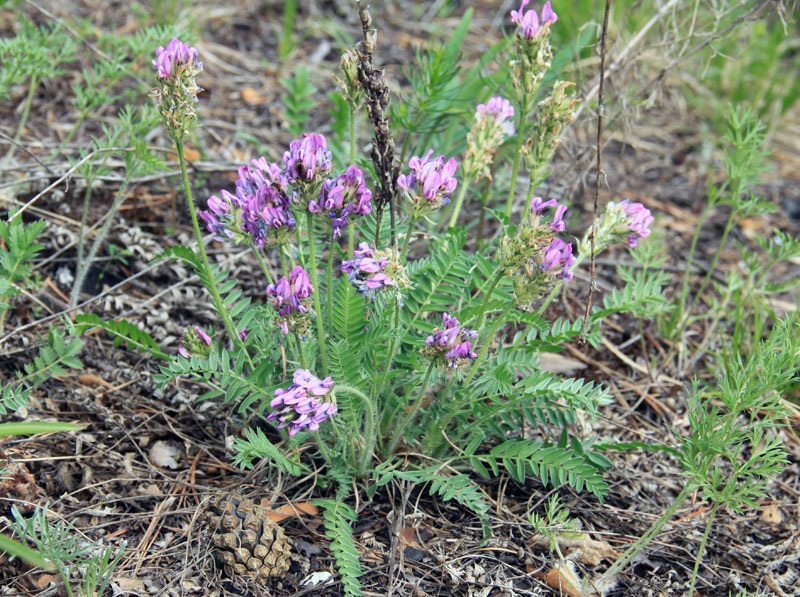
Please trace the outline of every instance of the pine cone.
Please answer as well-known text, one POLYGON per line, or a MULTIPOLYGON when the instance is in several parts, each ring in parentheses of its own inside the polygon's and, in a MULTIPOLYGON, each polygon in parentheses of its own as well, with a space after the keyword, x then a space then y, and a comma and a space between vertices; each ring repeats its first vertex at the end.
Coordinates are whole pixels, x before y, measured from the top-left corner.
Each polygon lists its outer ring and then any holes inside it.
POLYGON ((270 518, 268 510, 239 495, 213 497, 209 503, 207 515, 212 531, 212 541, 224 563, 225 572, 234 580, 248 578, 264 585, 271 577, 283 577, 290 566, 291 548, 282 528, 270 518))

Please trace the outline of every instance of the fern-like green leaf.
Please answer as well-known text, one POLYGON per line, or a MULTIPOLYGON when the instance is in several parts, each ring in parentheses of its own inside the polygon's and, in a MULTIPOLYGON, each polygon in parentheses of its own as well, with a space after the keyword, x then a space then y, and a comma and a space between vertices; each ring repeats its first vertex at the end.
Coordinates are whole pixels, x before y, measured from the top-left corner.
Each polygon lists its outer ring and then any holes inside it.
POLYGON ((234 448, 237 452, 234 458, 234 465, 243 468, 252 468, 254 459, 267 459, 270 464, 285 473, 298 476, 308 471, 308 467, 296 461, 287 458, 266 436, 260 429, 247 428, 245 431, 246 439, 236 438, 234 442, 234 448))
POLYGON ((338 569, 341 576, 344 593, 347 597, 359 597, 363 595, 361 583, 358 579, 364 574, 359 562, 359 553, 353 539, 352 523, 357 519, 356 512, 342 500, 318 499, 313 501, 314 505, 321 506, 324 510, 323 514, 326 536, 331 540, 330 547, 336 560, 338 569))
POLYGON ((107 332, 113 339, 114 346, 125 345, 127 349, 137 351, 141 353, 148 353, 157 358, 170 358, 167 354, 163 352, 153 338, 147 333, 126 320, 115 321, 113 320, 105 321, 95 314, 79 314, 76 318, 77 327, 79 334, 84 334, 87 330, 98 327, 107 332))

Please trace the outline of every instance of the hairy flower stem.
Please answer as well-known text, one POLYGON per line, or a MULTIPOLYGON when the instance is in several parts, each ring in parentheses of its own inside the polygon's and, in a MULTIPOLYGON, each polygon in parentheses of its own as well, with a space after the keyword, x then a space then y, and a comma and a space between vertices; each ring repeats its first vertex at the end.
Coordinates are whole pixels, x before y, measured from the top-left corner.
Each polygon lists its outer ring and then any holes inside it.
POLYGON ((332 319, 333 289, 333 267, 335 243, 333 234, 331 234, 328 257, 327 270, 327 321, 330 323, 332 319))
POLYGON ((484 300, 479 311, 478 322, 475 327, 479 332, 485 320, 486 312, 490 298, 495 289, 504 275, 504 272, 501 268, 496 274, 485 294, 484 300))
POLYGON ((360 455, 358 466, 359 475, 363 477, 366 475, 371 456, 374 450, 376 441, 376 412, 373 404, 365 394, 353 386, 341 384, 337 384, 333 391, 335 396, 342 391, 353 395, 359 398, 365 406, 366 411, 365 415, 367 423, 366 443, 363 451, 360 455))
MULTIPOLYGON (((355 164, 356 130, 356 106, 352 103, 350 106, 350 125, 349 129, 350 133, 350 163, 355 164)), ((351 223, 348 227, 348 256, 352 259, 354 255, 355 235, 355 226, 351 223)))
POLYGON ((691 579, 689 597, 693 597, 699 567, 715 516, 720 504, 716 503, 711 509, 702 540, 696 557, 691 579))
POLYGON ((267 265, 259 249, 255 245, 252 241, 248 241, 248 245, 256 256, 261 266, 263 272, 267 280, 268 284, 273 284, 273 279, 271 275, 267 265))
POLYGON ((528 108, 528 101, 526 96, 523 100, 519 116, 519 123, 517 127, 517 140, 514 157, 513 167, 509 191, 505 213, 506 217, 510 218, 516 187, 521 155, 521 152, 528 108))
POLYGON ((15 135, 3 160, 3 165, 7 164, 13 157, 19 144, 23 131, 30 113, 31 107, 39 81, 37 75, 31 75, 30 84, 23 109, 17 128, 15 135))
POLYGON ((174 139, 178 155, 186 199, 198 244, 198 250, 201 256, 208 284, 208 289, 211 293, 216 308, 225 326, 231 340, 244 355, 249 365, 253 369, 253 363, 247 350, 237 332, 229 313, 225 307, 215 281, 204 245, 203 238, 196 213, 190 186, 184 152, 183 140, 174 139))
POLYGON ((399 337, 403 335, 405 331, 398 333, 400 304, 399 296, 395 296, 395 308, 394 312, 395 332, 390 342, 388 356, 383 374, 381 377, 376 389, 373 399, 377 401, 381 394, 392 364, 399 337))
POLYGON ((449 223, 449 227, 455 226, 467 191, 472 181, 471 177, 465 177, 462 182, 459 191, 459 193, 456 199, 451 217, 449 223))
MULTIPOLYGON (((492 327, 482 343, 482 346, 477 358, 473 362, 466 380, 462 383, 462 387, 468 387, 478 370, 487 353, 492 339, 495 335, 499 327, 505 320, 506 315, 514 305, 513 299, 494 320, 492 327)), ((455 415, 461 402, 454 400, 449 401, 450 406, 447 411, 442 422, 432 421, 428 428, 425 435, 426 439, 426 453, 430 454, 434 453, 434 449, 442 433, 455 415)), ((456 380, 456 375, 454 374, 444 389, 440 394, 443 400, 448 400, 450 391, 456 380)))
POLYGON ((628 548, 625 552, 596 582, 597 586, 602 586, 603 584, 616 578, 633 560, 655 537, 658 533, 672 518, 680 507, 692 494, 696 487, 693 483, 688 483, 676 497, 673 503, 656 522, 652 525, 648 531, 628 548))
POLYGON ((424 376, 417 399, 412 408, 399 427, 392 431, 392 439, 384 453, 384 458, 389 458, 399 442, 403 437, 406 427, 411 423, 423 404, 426 391, 430 377, 435 367, 435 363, 431 362, 428 367, 424 376))
POLYGON ((327 376, 328 366, 326 343, 326 338, 324 329, 320 299, 320 291, 317 272, 317 264, 315 254, 315 245, 313 235, 313 213, 307 212, 307 223, 309 234, 309 251, 310 261, 309 268, 311 272, 312 279, 314 303, 315 307, 318 338, 323 371, 323 376, 327 376))
POLYGON ((280 245, 280 257, 282 272, 284 277, 288 279, 289 275, 287 263, 288 256, 286 255, 287 249, 285 245, 280 245))
POLYGON ((408 229, 403 248, 400 260, 401 265, 405 264, 405 261, 408 249, 414 226, 415 226, 417 219, 415 216, 410 217, 408 229))
POLYGON ((535 188, 535 181, 531 179, 529 187, 526 202, 526 207, 523 213, 522 218, 524 219, 528 217, 530 213, 533 196, 535 188))
POLYGON ((302 346, 302 343, 296 331, 293 334, 295 340, 297 353, 299 362, 302 369, 307 369, 306 365, 305 358, 302 346))

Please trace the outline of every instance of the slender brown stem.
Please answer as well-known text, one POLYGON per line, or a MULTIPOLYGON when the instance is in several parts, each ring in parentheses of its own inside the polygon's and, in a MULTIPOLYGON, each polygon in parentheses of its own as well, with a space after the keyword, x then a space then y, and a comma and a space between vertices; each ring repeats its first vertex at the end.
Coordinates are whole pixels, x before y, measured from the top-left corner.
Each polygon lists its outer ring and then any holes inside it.
POLYGON ((602 172, 602 131, 604 106, 603 97, 605 70, 605 60, 606 40, 611 0, 606 0, 602 33, 600 41, 600 77, 598 95, 598 116, 596 148, 597 155, 596 164, 596 181, 594 194, 593 215, 593 225, 591 235, 591 279, 589 293, 583 323, 579 340, 580 345, 586 343, 586 334, 596 281, 595 274, 595 242, 598 214, 599 190, 602 172))

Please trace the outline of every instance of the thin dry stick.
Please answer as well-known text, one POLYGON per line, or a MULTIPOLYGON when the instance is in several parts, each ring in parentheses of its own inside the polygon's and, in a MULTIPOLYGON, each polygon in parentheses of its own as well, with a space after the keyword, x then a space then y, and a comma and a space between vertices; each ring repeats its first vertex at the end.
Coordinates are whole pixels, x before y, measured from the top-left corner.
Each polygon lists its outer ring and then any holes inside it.
POLYGON ((595 285, 595 240, 597 225, 599 194, 599 188, 601 179, 602 157, 602 148, 603 98, 606 39, 611 0, 606 0, 602 33, 600 41, 600 75, 598 97, 597 150, 596 171, 596 182, 594 195, 593 216, 593 224, 591 238, 591 281, 584 319, 578 344, 584 345, 586 341, 586 333, 592 302, 595 285))

